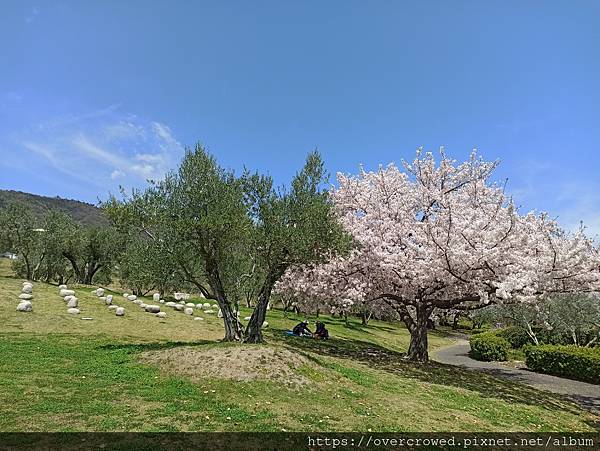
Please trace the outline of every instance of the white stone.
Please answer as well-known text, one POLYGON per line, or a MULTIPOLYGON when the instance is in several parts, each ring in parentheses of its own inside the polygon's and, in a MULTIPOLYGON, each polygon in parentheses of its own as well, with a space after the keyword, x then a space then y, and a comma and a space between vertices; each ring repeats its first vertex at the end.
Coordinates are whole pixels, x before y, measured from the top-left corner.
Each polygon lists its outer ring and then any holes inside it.
POLYGON ((192 308, 196 307, 196 304, 189 302, 191 303, 187 303, 185 304, 187 308, 188 307, 192 308))
POLYGON ((266 321, 264 321, 262 325, 262 328, 265 328, 269 326, 269 323, 266 321))
POLYGON ((111 303, 113 299, 113 295, 107 295, 106 298, 107 301, 111 301, 111 303))
POLYGON ((111 305, 112 303, 112 297, 107 297, 105 301, 106 306, 107 305, 111 305))
POLYGON ((194 321, 201 321, 205 319, 201 317, 194 317, 194 321))
POLYGON ((59 295, 64 298, 65 296, 74 295, 75 293, 75 291, 73 290, 67 290, 63 289, 59 291, 59 295))
POLYGON ((96 291, 96 295, 100 297, 104 295, 105 290, 102 288, 98 288, 96 291))
POLYGON ((146 311, 150 313, 155 313, 155 314, 160 312, 160 307, 156 305, 146 305, 145 308, 146 311))
POLYGON ((103 296, 99 297, 99 299, 100 301, 105 302, 107 298, 104 296, 103 296))
POLYGON ((161 304, 165 304, 165 300, 164 299, 160 299, 159 302, 161 304))
POLYGON ((178 311, 182 311, 184 310, 184 306, 179 304, 176 304, 174 307, 175 310, 178 311))
POLYGON ((204 303, 203 306, 203 308, 208 309, 206 308, 210 308, 212 307, 210 303, 204 303))
POLYGON ((141 302, 138 304, 140 308, 145 309, 147 305, 145 303, 141 302))
POLYGON ((180 305, 184 305, 187 303, 183 300, 180 300, 179 303, 180 305))
POLYGON ((188 300, 190 296, 190 295, 186 293, 177 292, 173 294, 176 300, 188 300))
POLYGON ((167 313, 165 312, 160 312, 156 313, 156 316, 160 318, 165 318, 167 317, 167 313))
POLYGON ((115 311, 116 316, 124 316, 125 314, 125 309, 122 307, 118 307, 115 311))
POLYGON ((135 295, 128 295, 127 298, 129 301, 135 301, 137 298, 137 296, 135 295))
POLYGON ((267 311, 271 310, 271 305, 272 304, 268 303, 266 309, 267 311))
POLYGON ((208 309, 210 310, 204 310, 204 313, 207 314, 213 314, 214 312, 215 311, 208 309))
POLYGON ((153 297, 154 302, 158 302, 160 299, 160 295, 159 293, 155 293, 154 292, 153 297))
POLYGON ((200 298, 205 299, 205 297, 201 292, 199 295, 200 298))
POLYGON ((132 303, 139 305, 143 303, 141 300, 136 299, 132 301, 134 302, 132 303))
POLYGON ((67 313, 72 314, 79 314, 80 312, 81 311, 77 308, 69 308, 67 311, 67 313))
POLYGON ((193 313, 194 313, 192 308, 185 308, 184 313, 188 315, 193 315, 193 313))
POLYGON ((169 307, 175 307, 177 304, 175 302, 169 301, 170 302, 166 302, 165 305, 169 307))
POLYGON ((127 293, 123 293, 122 297, 123 296, 125 298, 126 298, 130 295, 127 293))
POLYGON ((59 290, 63 289, 67 289, 68 288, 67 285, 63 284, 59 285, 59 290))
POLYGON ((110 310, 115 310, 121 307, 118 306, 116 305, 109 305, 108 308, 110 310))
POLYGON ((19 295, 19 298, 25 300, 29 300, 33 299, 33 298, 32 294, 24 293, 23 293, 19 295))
POLYGON ((223 318, 223 314, 221 309, 219 309, 217 315, 219 318, 223 318))
POLYGON ((91 291, 92 296, 93 295, 97 295, 97 289, 95 289, 91 291))
POLYGON ((73 297, 68 301, 67 306, 69 308, 77 308, 78 306, 78 299, 75 297, 73 297))
POLYGON ((211 307, 211 308, 218 309, 220 308, 218 304, 213 304, 211 307))
POLYGON ((17 311, 26 312, 31 312, 32 310, 32 304, 31 302, 26 300, 22 300, 17 306, 17 311))
POLYGON ((245 322, 246 321, 249 321, 251 318, 251 316, 246 316, 248 317, 244 317, 245 322))
POLYGON ((30 285, 26 285, 22 288, 21 292, 25 294, 31 294, 32 292, 32 286, 30 285))

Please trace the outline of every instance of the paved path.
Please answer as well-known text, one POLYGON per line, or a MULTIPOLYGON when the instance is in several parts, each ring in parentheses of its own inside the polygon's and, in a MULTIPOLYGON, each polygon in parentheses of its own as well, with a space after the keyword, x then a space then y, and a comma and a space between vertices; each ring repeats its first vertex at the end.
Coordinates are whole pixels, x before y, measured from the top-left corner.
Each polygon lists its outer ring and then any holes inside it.
POLYGON ((468 340, 460 338, 456 344, 440 349, 433 354, 432 359, 438 362, 483 371, 493 375, 531 386, 535 388, 565 395, 581 406, 595 413, 600 414, 600 385, 596 385, 533 372, 528 370, 509 367, 497 362, 484 362, 471 359, 468 355, 470 348, 468 340))

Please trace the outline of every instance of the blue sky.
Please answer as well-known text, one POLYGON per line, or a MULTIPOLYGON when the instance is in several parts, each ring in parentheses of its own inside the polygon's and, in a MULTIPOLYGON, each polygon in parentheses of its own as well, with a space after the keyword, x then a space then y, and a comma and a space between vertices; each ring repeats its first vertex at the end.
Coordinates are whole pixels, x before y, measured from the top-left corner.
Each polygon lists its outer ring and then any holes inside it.
POLYGON ((600 232, 600 1, 587 1, 333 1, 40 1, 36 2, 0 0, 0 188, 93 201, 121 185, 136 187, 176 166, 184 147, 199 141, 207 146, 224 166, 240 170, 243 165, 271 173, 282 184, 300 167, 308 150, 320 149, 331 172, 355 172, 362 162, 367 168, 411 158, 419 145, 435 152, 442 144, 453 158, 465 159, 475 146, 486 159, 502 159, 496 178, 509 178, 508 189, 525 209, 547 210, 569 229, 584 220, 592 234, 600 232))

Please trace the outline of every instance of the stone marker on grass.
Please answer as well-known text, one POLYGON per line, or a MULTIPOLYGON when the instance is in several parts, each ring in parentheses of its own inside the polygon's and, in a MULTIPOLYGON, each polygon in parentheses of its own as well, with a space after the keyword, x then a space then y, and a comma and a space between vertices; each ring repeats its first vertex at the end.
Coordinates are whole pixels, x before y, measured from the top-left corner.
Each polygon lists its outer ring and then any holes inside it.
POLYGON ((71 297, 71 298, 67 303, 67 307, 70 308, 77 308, 78 306, 78 299, 75 297, 71 297))
POLYGON ((188 315, 193 315, 193 309, 188 307, 189 308, 185 308, 184 313, 188 315))
POLYGON ((17 306, 17 311, 26 312, 30 312, 33 310, 31 301, 26 300, 21 300, 17 306))
POLYGON ((116 316, 125 316, 125 309, 122 307, 118 307, 115 311, 116 316))
POLYGON ((156 313, 156 315, 158 318, 163 318, 163 319, 167 317, 167 313, 165 312, 160 312, 156 313))
POLYGON ((76 315, 80 313, 80 310, 77 308, 69 308, 67 311, 67 313, 76 315))
POLYGON ((159 293, 155 293, 154 292, 153 297, 154 302, 158 302, 160 299, 160 295, 159 293))
POLYGON ((33 294, 23 293, 19 295, 19 298, 25 300, 29 300, 33 299, 33 294))
POLYGON ((66 296, 71 296, 75 294, 75 291, 73 290, 62 289, 59 291, 59 295, 64 298, 66 296))
POLYGON ((146 311, 150 313, 155 313, 155 314, 160 312, 160 307, 156 305, 146 305, 145 308, 146 311))

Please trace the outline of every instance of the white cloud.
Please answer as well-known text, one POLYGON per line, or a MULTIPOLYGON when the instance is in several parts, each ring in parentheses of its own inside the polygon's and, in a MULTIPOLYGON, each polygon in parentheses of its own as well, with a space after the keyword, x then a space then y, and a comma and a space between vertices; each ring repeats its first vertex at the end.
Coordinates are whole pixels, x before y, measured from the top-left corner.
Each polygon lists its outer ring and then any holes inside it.
POLYGON ((145 185, 146 180, 158 180, 177 165, 183 154, 184 148, 167 125, 154 121, 145 121, 134 115, 121 112, 120 105, 112 105, 106 108, 81 114, 73 114, 44 121, 12 134, 12 145, 16 148, 14 155, 6 156, 17 160, 19 149, 26 152, 28 158, 34 165, 40 158, 50 164, 45 170, 49 172, 72 175, 79 180, 93 186, 100 186, 104 188, 98 195, 103 196, 109 191, 117 190, 119 181, 129 184, 125 188, 145 185))
POLYGON ((125 175, 126 174, 122 171, 118 169, 115 169, 111 174, 110 176, 111 180, 116 180, 124 177, 125 175))

